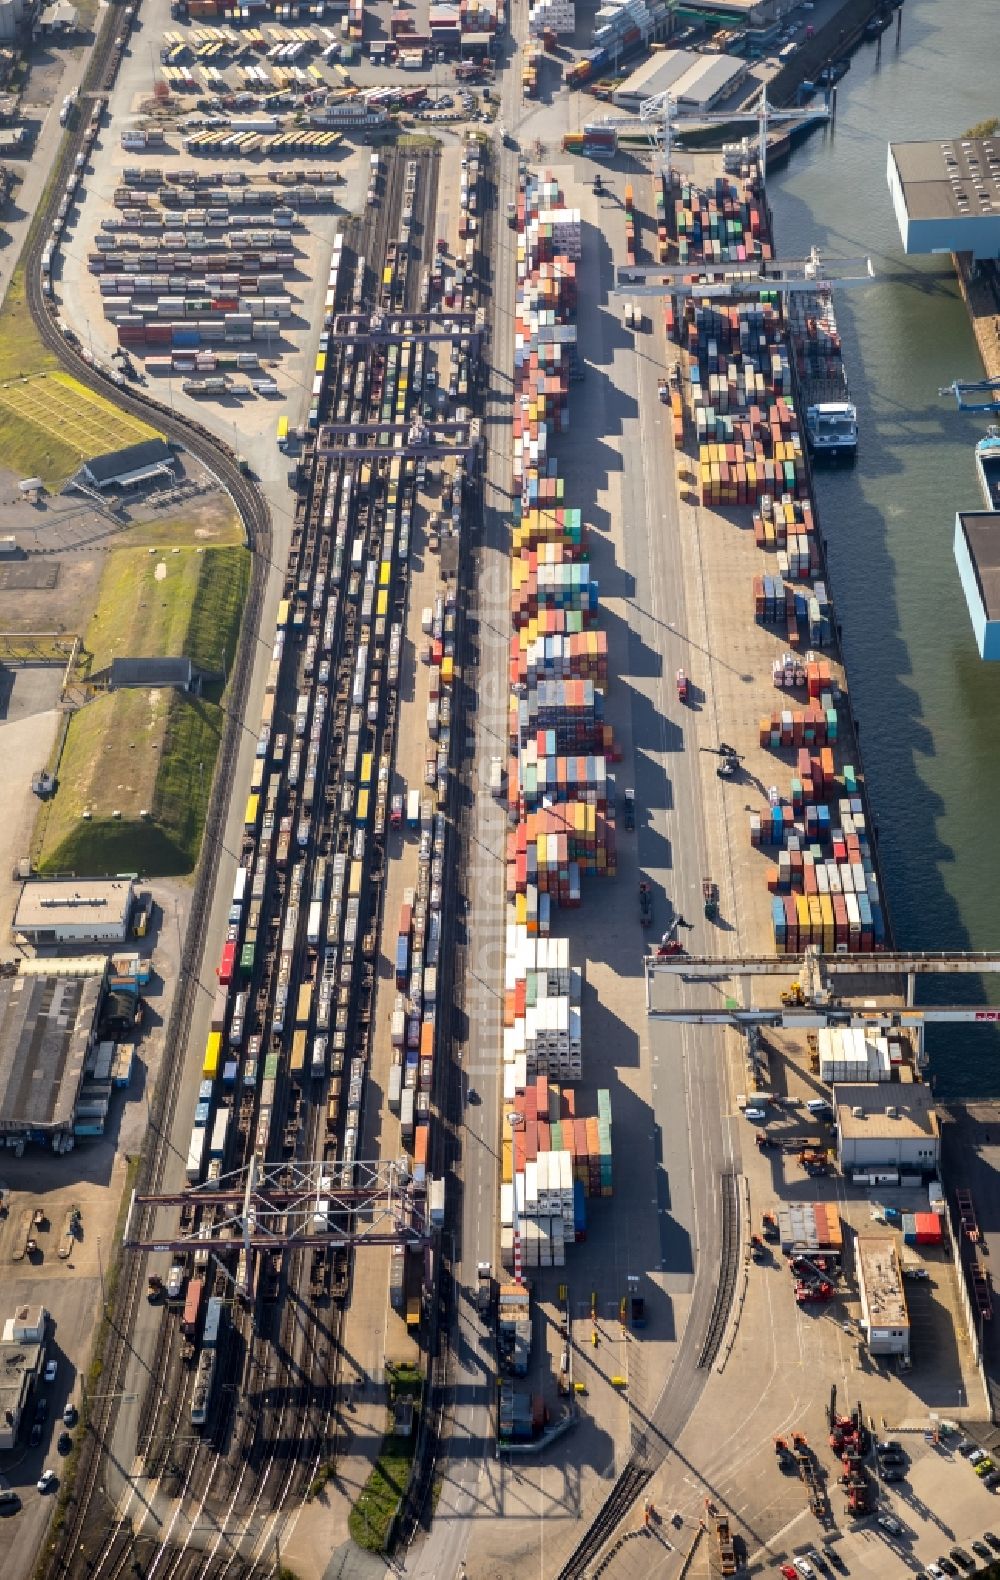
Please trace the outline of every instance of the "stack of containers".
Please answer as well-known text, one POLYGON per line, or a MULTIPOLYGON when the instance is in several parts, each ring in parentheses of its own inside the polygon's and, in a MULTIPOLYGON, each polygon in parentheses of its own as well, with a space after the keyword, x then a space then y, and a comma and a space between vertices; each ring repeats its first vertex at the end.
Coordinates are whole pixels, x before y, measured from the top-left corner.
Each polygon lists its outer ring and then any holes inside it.
POLYGON ((529 30, 532 36, 541 37, 546 33, 552 33, 556 35, 573 34, 576 24, 575 0, 529 0, 529 30))
MULTIPOLYGON (((752 524, 757 548, 777 556, 777 572, 755 576, 752 589, 754 620, 779 627, 791 650, 771 666, 776 685, 788 690, 806 684, 808 707, 784 710, 760 721, 760 745, 797 753, 787 798, 773 786, 767 808, 750 816, 751 844, 777 847, 778 859, 767 870, 776 950, 794 955, 811 943, 825 950, 869 951, 884 947, 886 928, 856 774, 850 764, 835 772, 834 751, 840 735, 831 667, 813 651, 832 641, 833 613, 824 583, 818 579, 821 563, 794 399, 785 325, 777 299, 762 292, 759 301, 737 305, 708 301, 666 302, 666 331, 686 348, 699 453, 702 501, 711 505, 756 505, 752 524)), ((761 192, 752 182, 720 176, 710 192, 699 191, 673 175, 664 187, 665 211, 673 210, 680 262, 757 263, 772 256, 761 192)), ((797 326, 796 362, 812 376, 833 373, 839 345, 834 326, 812 317, 797 326)))
POLYGON ((564 133, 562 145, 563 150, 590 158, 614 158, 618 150, 618 136, 616 126, 610 122, 585 123, 583 129, 564 133))
POLYGON ((533 98, 537 95, 538 79, 538 72, 541 55, 541 48, 539 44, 530 40, 525 42, 522 48, 522 91, 525 98, 533 98))
POLYGON ((821 1028, 817 1035, 820 1079, 828 1085, 887 1082, 892 1079, 892 1065, 888 1040, 884 1036, 868 1037, 862 1028, 821 1028))
POLYGON ((522 178, 517 211, 518 249, 515 361, 514 478, 520 498, 512 533, 508 806, 515 821, 507 842, 507 891, 511 906, 506 942, 503 1054, 504 1121, 501 1202, 501 1247, 504 1266, 512 1266, 515 1181, 525 1267, 563 1266, 565 1242, 585 1236, 584 1194, 611 1194, 610 1095, 601 1092, 597 1117, 578 1119, 572 1090, 549 1083, 579 1079, 582 1073, 581 971, 570 966, 568 941, 550 935, 552 906, 579 905, 583 872, 615 873, 614 801, 607 778, 615 747, 603 714, 608 665, 607 635, 598 629, 599 599, 588 556, 582 513, 566 503, 549 440, 567 426, 569 381, 575 342, 576 263, 580 255, 580 213, 565 208, 560 190, 550 178, 522 178), (516 1114, 524 1121, 518 1130, 509 1123, 516 1114))
POLYGON ((624 192, 625 222, 625 243, 627 263, 634 265, 636 261, 636 223, 634 205, 634 196, 632 184, 627 181, 624 192))
POLYGON ((504 1091, 512 1101, 517 1090, 541 1074, 563 1080, 579 1080, 582 1074, 581 1004, 582 992, 582 970, 569 967, 569 947, 567 939, 538 937, 529 924, 508 923, 505 966, 504 1031, 504 1091))

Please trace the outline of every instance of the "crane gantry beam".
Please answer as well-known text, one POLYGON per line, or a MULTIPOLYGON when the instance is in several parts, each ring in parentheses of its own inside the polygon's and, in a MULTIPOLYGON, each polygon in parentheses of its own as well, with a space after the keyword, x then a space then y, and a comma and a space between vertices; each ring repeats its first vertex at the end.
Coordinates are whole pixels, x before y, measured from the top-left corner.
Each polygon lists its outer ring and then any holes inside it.
POLYGON ((621 265, 617 267, 613 294, 626 293, 635 297, 671 295, 681 298, 738 300, 768 294, 816 293, 854 285, 869 284, 875 277, 871 257, 824 260, 814 246, 808 258, 796 260, 766 260, 759 258, 730 264, 698 263, 685 265, 621 265))
POLYGON ((361 1161, 347 1167, 323 1161, 259 1165, 255 1160, 215 1182, 206 1182, 178 1192, 132 1194, 123 1236, 124 1249, 136 1251, 273 1251, 290 1247, 351 1246, 398 1244, 423 1247, 433 1234, 426 1213, 423 1189, 416 1185, 405 1159, 394 1161, 361 1161), (148 1218, 162 1208, 191 1208, 191 1227, 158 1234, 148 1218), (212 1213, 212 1221, 194 1227, 194 1210, 212 1213))
POLYGON ((926 1023, 1000 1024, 1000 1009, 991 1005, 946 1004, 914 1005, 915 980, 932 976, 990 975, 1000 973, 1000 954, 989 952, 920 952, 865 954, 823 954, 812 946, 802 956, 690 957, 683 954, 644 957, 648 1016, 652 1019, 690 1024, 727 1025, 744 1030, 767 1026, 799 1030, 826 1026, 904 1028, 921 1032, 926 1023), (750 978, 779 977, 795 981, 795 993, 784 992, 778 1004, 745 1005, 727 994, 717 995, 714 1002, 686 1006, 657 1002, 656 981, 661 976, 708 988, 745 984, 750 978), (850 977, 861 979, 895 977, 906 982, 906 1003, 868 998, 849 999, 832 985, 850 977))
POLYGON ((673 130, 678 126, 727 125, 738 122, 749 122, 758 124, 758 155, 761 178, 766 175, 767 141, 768 126, 774 123, 793 123, 806 124, 831 119, 832 112, 829 94, 824 105, 793 109, 782 109, 769 102, 765 85, 756 104, 742 112, 680 112, 673 96, 668 92, 652 96, 640 103, 639 116, 641 123, 661 128, 663 169, 667 170, 670 164, 673 130))

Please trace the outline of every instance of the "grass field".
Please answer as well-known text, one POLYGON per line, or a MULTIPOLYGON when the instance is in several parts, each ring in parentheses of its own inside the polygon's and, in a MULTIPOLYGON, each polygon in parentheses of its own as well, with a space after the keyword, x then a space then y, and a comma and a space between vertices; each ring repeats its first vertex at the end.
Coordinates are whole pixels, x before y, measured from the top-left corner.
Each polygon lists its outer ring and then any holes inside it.
MULTIPOLYGON (((62 371, 46 371, 0 383, 0 451, 7 466, 25 476, 39 476, 50 489, 59 487, 86 458, 157 435, 154 428, 110 406, 107 402, 62 371)), ((0 313, 0 341, 3 334, 4 315, 0 313)))
POLYGON ((386 1373, 390 1403, 406 1397, 413 1402, 414 1412, 411 1433, 406 1437, 398 1437, 391 1428, 392 1417, 388 1418, 389 1429, 384 1437, 378 1459, 368 1480, 349 1514, 349 1533, 358 1546, 370 1551, 380 1551, 384 1549, 395 1510, 408 1484, 418 1429, 418 1416, 424 1378, 417 1367, 387 1364, 386 1373))
POLYGON ((415 1411, 412 1433, 403 1439, 390 1432, 385 1435, 376 1465, 349 1514, 349 1532, 356 1545, 366 1550, 375 1552, 383 1550, 397 1506, 407 1486, 414 1452, 417 1423, 415 1411))
POLYGON ((224 722, 219 706, 172 691, 126 690, 96 698, 72 716, 60 764, 58 791, 47 809, 39 865, 41 872, 75 872, 94 876, 134 870, 146 876, 180 875, 191 871, 197 859, 212 776, 224 722))
POLYGON ((139 548, 122 548, 112 553, 102 576, 98 604, 85 633, 82 666, 90 675, 105 669, 115 657, 188 656, 199 669, 218 672, 232 663, 251 562, 247 550, 235 547, 199 549, 188 547, 162 554, 139 548))
POLYGON ((111 403, 60 371, 56 357, 42 345, 28 311, 22 269, 15 270, 0 315, 0 452, 5 466, 25 477, 40 476, 49 488, 61 486, 84 458, 156 435, 155 429, 121 412, 111 403))
POLYGON ((202 507, 196 515, 163 516, 130 524, 116 541, 126 548, 199 546, 217 548, 240 546, 245 544, 245 533, 238 513, 225 495, 224 501, 210 509, 202 507))

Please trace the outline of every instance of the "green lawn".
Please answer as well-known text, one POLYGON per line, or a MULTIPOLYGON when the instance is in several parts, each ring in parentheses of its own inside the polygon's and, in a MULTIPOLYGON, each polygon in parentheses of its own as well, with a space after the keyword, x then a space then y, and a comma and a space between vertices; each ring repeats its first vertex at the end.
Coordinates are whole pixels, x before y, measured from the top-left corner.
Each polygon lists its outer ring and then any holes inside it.
POLYGON ((86 457, 156 435, 156 429, 120 411, 112 402, 60 371, 56 357, 41 343, 27 306, 23 269, 16 268, 0 312, 0 452, 4 465, 23 477, 40 476, 49 488, 59 488, 86 457))
POLYGON ((95 674, 107 668, 115 657, 188 656, 198 668, 211 672, 231 667, 250 570, 250 553, 241 547, 199 549, 188 547, 161 553, 139 548, 120 548, 110 556, 101 580, 97 606, 84 635, 82 663, 87 673, 95 674))
POLYGON ((212 703, 169 690, 149 691, 136 689, 101 695, 78 711, 71 720, 58 770, 59 783, 56 795, 40 815, 44 821, 39 867, 42 872, 75 872, 94 876, 135 870, 146 876, 178 875, 191 871, 197 861, 207 802, 224 721, 221 709, 212 703))
POLYGON ((384 1437, 378 1459, 368 1480, 351 1511, 349 1518, 349 1534, 359 1547, 373 1552, 383 1550, 396 1509, 409 1481, 418 1424, 418 1413, 415 1408, 412 1432, 407 1438, 398 1438, 391 1430, 384 1437))
POLYGON ((392 1429, 393 1417, 391 1412, 387 1419, 388 1428, 376 1464, 349 1517, 349 1532, 358 1546, 370 1551, 384 1550, 394 1514, 409 1481, 419 1422, 419 1412, 424 1382, 423 1374, 417 1366, 386 1362, 386 1383, 390 1406, 397 1400, 410 1399, 413 1403, 412 1431, 408 1437, 398 1437, 392 1429))

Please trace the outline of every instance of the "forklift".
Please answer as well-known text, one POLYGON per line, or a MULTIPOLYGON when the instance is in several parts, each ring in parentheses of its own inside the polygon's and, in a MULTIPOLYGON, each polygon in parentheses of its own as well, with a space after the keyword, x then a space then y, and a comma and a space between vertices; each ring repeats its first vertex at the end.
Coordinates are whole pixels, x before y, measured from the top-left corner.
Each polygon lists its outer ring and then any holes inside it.
POLYGON ((720 761, 716 769, 717 776, 721 779, 733 779, 738 776, 744 757, 736 751, 734 747, 725 742, 720 742, 717 747, 701 747, 700 750, 719 757, 720 761))

